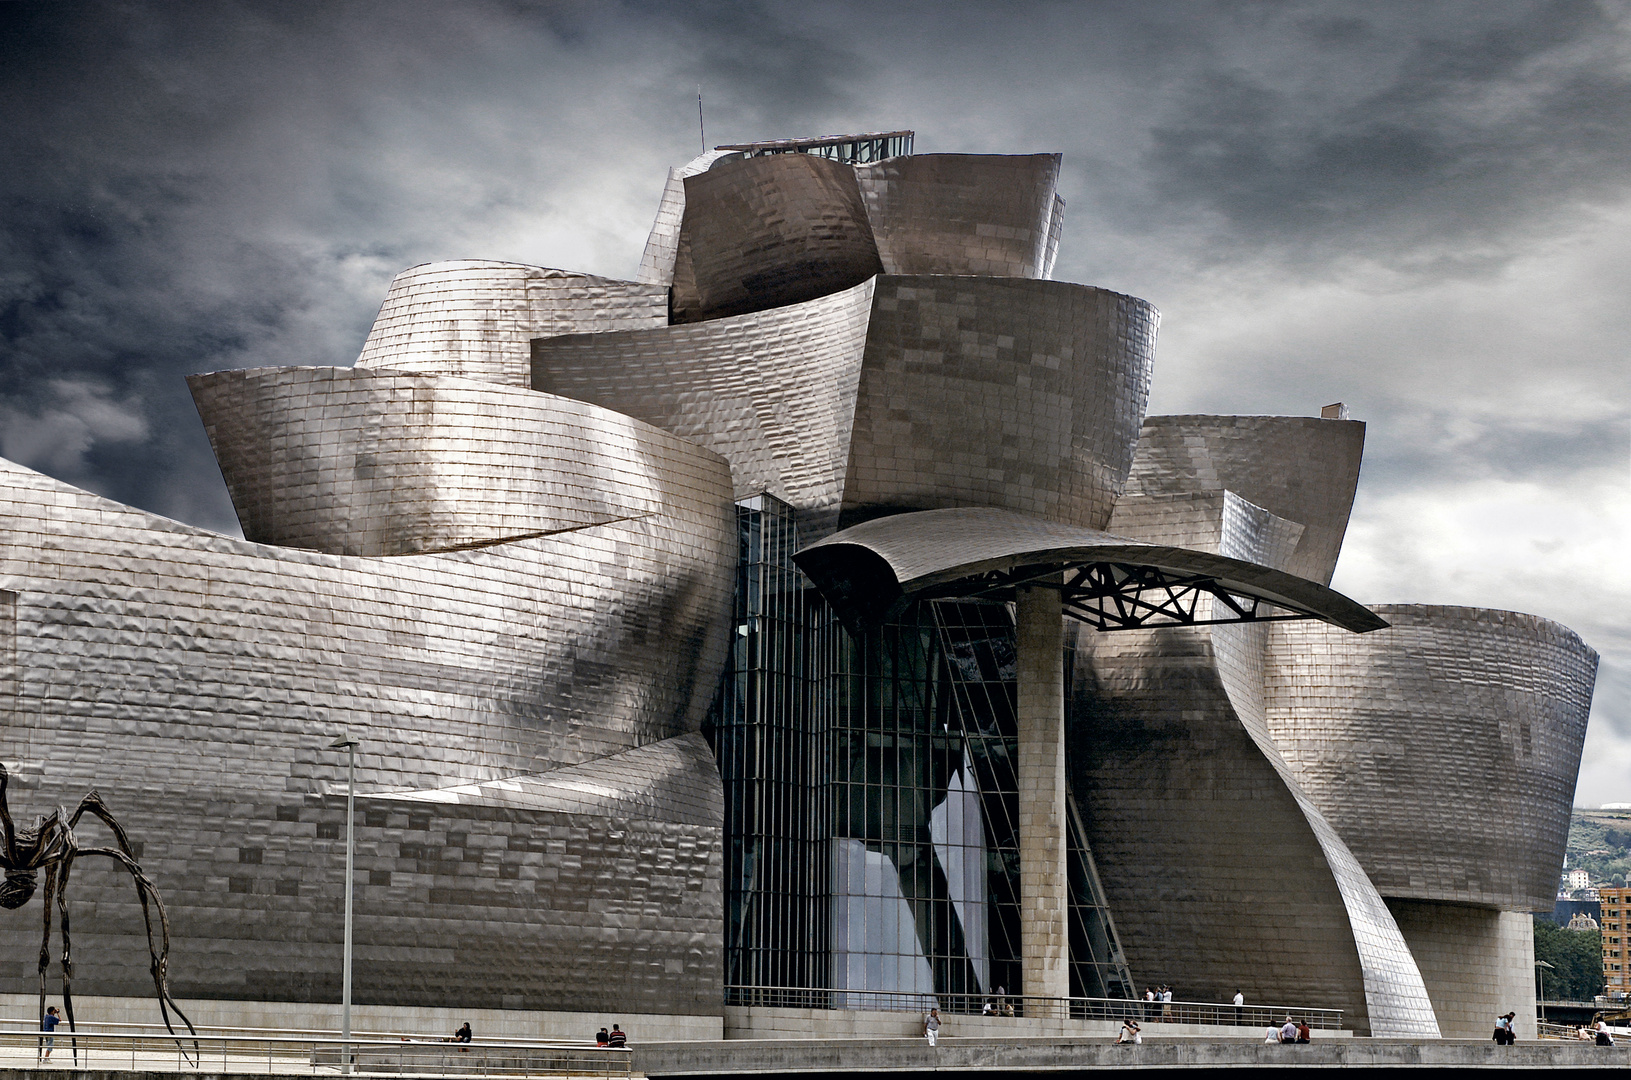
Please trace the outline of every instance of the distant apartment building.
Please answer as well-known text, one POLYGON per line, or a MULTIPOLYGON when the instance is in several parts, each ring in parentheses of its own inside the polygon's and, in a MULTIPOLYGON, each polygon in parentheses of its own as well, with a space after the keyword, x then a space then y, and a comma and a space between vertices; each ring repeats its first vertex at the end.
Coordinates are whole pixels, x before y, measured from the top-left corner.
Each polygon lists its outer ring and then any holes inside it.
POLYGON ((1601 907, 1601 924, 1602 958, 1606 995, 1623 995, 1631 990, 1631 977, 1628 973, 1623 939, 1626 919, 1631 912, 1631 888, 1621 887, 1602 887, 1598 890, 1601 907))
POLYGON ((1582 889, 1590 886, 1590 876, 1587 870, 1575 868, 1568 871, 1567 876, 1568 889, 1582 889))

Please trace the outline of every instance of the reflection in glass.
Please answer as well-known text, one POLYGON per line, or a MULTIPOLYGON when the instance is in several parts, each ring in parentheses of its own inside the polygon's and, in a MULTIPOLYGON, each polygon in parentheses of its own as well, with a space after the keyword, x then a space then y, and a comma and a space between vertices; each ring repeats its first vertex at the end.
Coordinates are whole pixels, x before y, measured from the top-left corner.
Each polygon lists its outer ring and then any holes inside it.
MULTIPOLYGON (((983 997, 1021 988, 1015 634, 1009 606, 985 600, 936 600, 913 605, 892 621, 855 636, 842 628, 790 559, 798 541, 792 510, 765 494, 739 505, 741 555, 732 660, 707 728, 724 778, 727 810, 727 984, 734 987, 823 987, 851 993, 831 995, 831 1005, 866 1005, 857 991, 983 997)), ((1132 987, 1073 804, 1068 844, 1073 995, 1131 997, 1132 987)))

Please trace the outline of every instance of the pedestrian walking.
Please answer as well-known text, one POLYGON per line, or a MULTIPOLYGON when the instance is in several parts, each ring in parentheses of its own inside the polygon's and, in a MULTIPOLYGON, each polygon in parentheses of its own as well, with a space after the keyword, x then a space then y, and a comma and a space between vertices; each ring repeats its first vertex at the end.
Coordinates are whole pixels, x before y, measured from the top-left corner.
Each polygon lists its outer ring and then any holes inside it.
POLYGON ((937 1009, 931 1009, 924 1021, 924 1034, 930 1047, 937 1046, 937 1040, 941 1025, 941 1021, 937 1009))

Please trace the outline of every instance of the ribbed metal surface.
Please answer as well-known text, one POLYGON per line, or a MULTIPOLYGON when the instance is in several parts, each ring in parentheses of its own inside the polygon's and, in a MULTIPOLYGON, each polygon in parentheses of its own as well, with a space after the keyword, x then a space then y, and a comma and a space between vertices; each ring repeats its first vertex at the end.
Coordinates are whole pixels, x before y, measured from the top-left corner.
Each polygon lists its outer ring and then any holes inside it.
POLYGON ((730 459, 739 498, 767 491, 795 507, 806 536, 817 538, 839 525, 888 512, 975 504, 1002 507, 1102 529, 1129 465, 1148 388, 1157 320, 1153 307, 1135 298, 1084 286, 1015 279, 885 277, 800 305, 683 327, 560 337, 534 342, 533 388, 601 404, 701 442, 730 459))
POLYGON ((1374 609, 1392 624, 1389 629, 1356 638, 1307 623, 1277 625, 1270 634, 1267 659, 1267 726, 1303 787, 1343 836, 1381 892, 1390 898, 1453 901, 1522 912, 1550 909, 1562 864, 1598 656, 1568 628, 1535 616, 1489 609, 1416 605, 1378 605, 1374 609))
MULTIPOLYGON (((171 983, 179 996, 322 1000, 337 993, 343 768, 322 746, 339 730, 359 740, 360 809, 356 1000, 401 1005, 480 999, 500 1007, 713 1013, 718 1008, 722 862, 718 777, 696 733, 724 658, 736 547, 728 469, 713 453, 593 406, 491 387, 493 447, 514 435, 516 474, 535 468, 540 440, 591 449, 623 470, 606 481, 645 501, 646 512, 541 537, 449 553, 368 559, 262 546, 159 519, 6 463, 0 471, 0 583, 10 594, 6 680, 7 754, 17 764, 12 809, 23 817, 99 788, 142 847, 144 867, 160 882, 175 928, 171 983), (525 394, 541 426, 527 433, 504 423, 509 394, 525 394)), ((71 894, 77 911, 79 991, 139 995, 152 989, 129 880, 81 865, 71 894)), ((309 370, 218 379, 214 387, 260 382, 261 403, 294 414, 341 387, 376 381, 446 389, 437 379, 357 373, 349 380, 309 370)), ((359 394, 335 415, 395 423, 402 403, 396 394, 359 394)), ((441 445, 473 508, 482 504, 466 465, 480 438, 441 445)), ((36 918, 0 926, 8 956, 29 957, 38 948, 36 918)), ((316 464, 339 455, 339 431, 317 423, 307 431, 316 464)), ((563 485, 555 509, 594 517, 604 508, 563 485)), ((8 991, 29 991, 33 964, 19 959, 0 971, 8 991)), ((412 469, 390 482, 412 494, 412 469)), ((418 462, 434 474, 437 453, 418 462)))
POLYGON ((686 456, 700 461, 706 453, 640 422, 582 402, 473 381, 361 368, 277 368, 230 371, 191 376, 188 380, 248 540, 348 555, 393 556, 494 544, 624 520, 683 515, 687 534, 712 527, 720 511, 697 501, 693 479, 672 467, 686 456), (665 466, 661 455, 679 455, 665 466))
POLYGON ((529 339, 542 335, 666 325, 668 296, 662 284, 641 284, 522 264, 465 260, 429 263, 409 268, 396 276, 361 352, 356 365, 481 380, 523 387, 528 386, 529 339))
POLYGON ((820 297, 858 285, 882 270, 852 166, 810 154, 792 153, 721 162, 684 180, 685 208, 678 244, 672 296, 672 321, 679 324, 769 309, 820 297))
MULTIPOLYGON (((1438 1030, 1422 978, 1395 921, 1342 839, 1299 787, 1270 738, 1263 719, 1263 645, 1267 624, 1078 635, 1070 727, 1072 780, 1131 968, 1146 982, 1171 982, 1184 996, 1228 999, 1239 989, 1250 999, 1278 995, 1343 1011, 1359 1028, 1377 1035, 1432 1035, 1438 1030)), ((1261 560, 1285 552, 1290 531, 1239 497, 1218 495, 1208 499, 1164 498, 1119 515, 1116 524, 1143 540, 1261 560)))
POLYGON ((1331 581, 1357 487, 1365 430, 1364 423, 1303 417, 1178 415, 1146 417, 1127 487, 1128 493, 1149 495, 1228 490, 1278 516, 1303 525, 1304 531, 1292 559, 1282 569, 1327 585, 1331 581))
POLYGON ((1047 278, 1060 233, 1054 218, 1063 216, 1063 201, 1055 195, 1062 156, 1057 154, 1007 155, 930 154, 905 156, 855 168, 885 272, 896 274, 976 275, 1016 278, 1047 278))

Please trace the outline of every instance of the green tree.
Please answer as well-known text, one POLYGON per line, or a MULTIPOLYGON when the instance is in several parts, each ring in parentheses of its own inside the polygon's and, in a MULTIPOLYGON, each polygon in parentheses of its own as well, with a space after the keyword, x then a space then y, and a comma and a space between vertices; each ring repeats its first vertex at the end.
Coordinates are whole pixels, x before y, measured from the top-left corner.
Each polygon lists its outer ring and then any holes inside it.
POLYGON ((1543 972, 1545 995, 1548 1000, 1590 1000, 1604 989, 1601 953, 1601 939, 1598 930, 1574 931, 1537 919, 1534 924, 1535 957, 1552 965, 1553 970, 1543 972))

